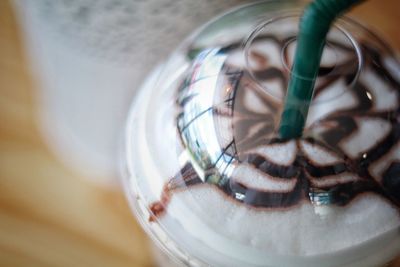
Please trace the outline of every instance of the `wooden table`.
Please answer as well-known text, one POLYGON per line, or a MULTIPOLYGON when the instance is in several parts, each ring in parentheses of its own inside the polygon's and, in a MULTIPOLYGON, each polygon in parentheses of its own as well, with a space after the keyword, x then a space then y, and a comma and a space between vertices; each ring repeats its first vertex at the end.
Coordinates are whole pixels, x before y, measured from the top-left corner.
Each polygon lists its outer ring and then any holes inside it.
MULTIPOLYGON (((36 108, 32 97, 35 91, 26 63, 19 35, 19 31, 9 1, 0 0, 0 266, 10 267, 19 266, 98 266, 153 266, 145 236, 132 216, 122 193, 118 190, 104 187, 94 184, 65 167, 56 159, 43 142, 36 125, 36 108)), ((400 52, 400 0, 372 0, 355 10, 354 15, 367 19, 384 33, 400 52)), ((394 266, 400 266, 399 260, 394 266)))
POLYGON ((152 259, 147 248, 146 237, 132 216, 122 193, 118 190, 99 186, 80 176, 63 166, 45 145, 36 125, 36 109, 33 100, 34 89, 20 41, 19 31, 9 1, 0 0, 0 263, 0 267, 25 266, 33 267, 60 266, 110 266, 117 267, 152 266, 152 259))

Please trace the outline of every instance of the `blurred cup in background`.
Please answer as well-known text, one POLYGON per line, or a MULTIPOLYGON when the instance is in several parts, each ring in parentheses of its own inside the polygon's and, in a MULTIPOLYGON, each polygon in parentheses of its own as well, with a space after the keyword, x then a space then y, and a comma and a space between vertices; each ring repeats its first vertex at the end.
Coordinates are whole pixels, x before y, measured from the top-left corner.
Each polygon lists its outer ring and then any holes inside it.
POLYGON ((117 171, 117 149, 122 127, 126 117, 128 105, 144 77, 151 69, 176 47, 185 36, 195 28, 220 12, 245 1, 241 0, 198 1, 194 0, 100 0, 96 1, 90 0, 67 1, 57 0, 14 0, 14 6, 24 33, 24 41, 30 60, 32 72, 38 85, 37 96, 41 129, 47 142, 54 152, 64 163, 80 173, 101 183, 114 184, 117 171))

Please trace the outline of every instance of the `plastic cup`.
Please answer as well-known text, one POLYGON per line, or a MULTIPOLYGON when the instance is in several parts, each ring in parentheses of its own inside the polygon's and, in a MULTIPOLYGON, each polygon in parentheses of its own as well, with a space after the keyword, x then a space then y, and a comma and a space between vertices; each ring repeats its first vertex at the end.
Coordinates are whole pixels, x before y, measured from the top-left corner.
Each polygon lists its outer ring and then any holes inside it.
POLYGON ((149 235, 175 263, 185 266, 227 266, 332 267, 355 266, 369 267, 384 266, 400 253, 400 193, 399 143, 400 65, 394 51, 368 27, 346 17, 339 19, 329 33, 316 84, 316 88, 303 134, 299 139, 283 140, 279 137, 278 129, 297 38, 298 23, 303 5, 295 1, 268 1, 240 7, 223 14, 201 28, 183 42, 167 61, 152 72, 133 100, 126 128, 122 159, 122 170, 125 190, 133 211, 149 235))
POLYGON ((149 0, 143 1, 121 0, 116 1, 102 0, 57 1, 37 0, 17 0, 13 2, 23 32, 24 42, 30 61, 33 75, 38 86, 35 95, 39 109, 40 128, 49 146, 62 162, 72 169, 99 183, 116 184, 118 180, 118 163, 116 159, 119 142, 131 99, 148 72, 166 57, 187 34, 200 25, 223 10, 239 3, 244 3, 244 0, 221 0, 209 2, 193 0, 178 1, 172 0, 149 0))

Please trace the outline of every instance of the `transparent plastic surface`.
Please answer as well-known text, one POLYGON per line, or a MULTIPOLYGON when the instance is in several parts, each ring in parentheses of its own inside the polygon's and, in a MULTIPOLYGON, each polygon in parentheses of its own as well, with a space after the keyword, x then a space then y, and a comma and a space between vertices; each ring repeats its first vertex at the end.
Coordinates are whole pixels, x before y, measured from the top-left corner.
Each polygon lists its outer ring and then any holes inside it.
POLYGON ((384 266, 400 252, 400 163, 399 134, 400 65, 397 56, 384 41, 364 26, 348 18, 339 19, 329 34, 323 56, 312 103, 302 138, 283 141, 277 133, 297 38, 298 26, 302 4, 295 1, 268 1, 238 8, 223 15, 203 27, 183 42, 166 63, 151 74, 133 101, 127 126, 124 155, 124 185, 134 211, 148 233, 179 264, 190 266, 364 266, 384 266))

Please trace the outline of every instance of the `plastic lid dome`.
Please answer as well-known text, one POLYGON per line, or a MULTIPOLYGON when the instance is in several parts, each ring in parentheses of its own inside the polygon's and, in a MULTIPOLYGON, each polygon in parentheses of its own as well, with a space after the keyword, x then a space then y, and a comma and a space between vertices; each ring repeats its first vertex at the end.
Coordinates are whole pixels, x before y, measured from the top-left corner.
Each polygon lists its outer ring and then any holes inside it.
POLYGON ((347 18, 337 21, 328 36, 314 95, 303 136, 292 140, 282 140, 277 132, 284 101, 297 36, 299 16, 302 6, 294 1, 256 3, 230 11, 203 27, 185 41, 166 63, 153 72, 147 79, 133 103, 128 123, 124 158, 126 165, 125 187, 135 211, 152 237, 181 262, 196 266, 374 266, 385 263, 400 251, 399 227, 400 187, 399 111, 400 67, 397 57, 382 40, 363 26, 347 18))

